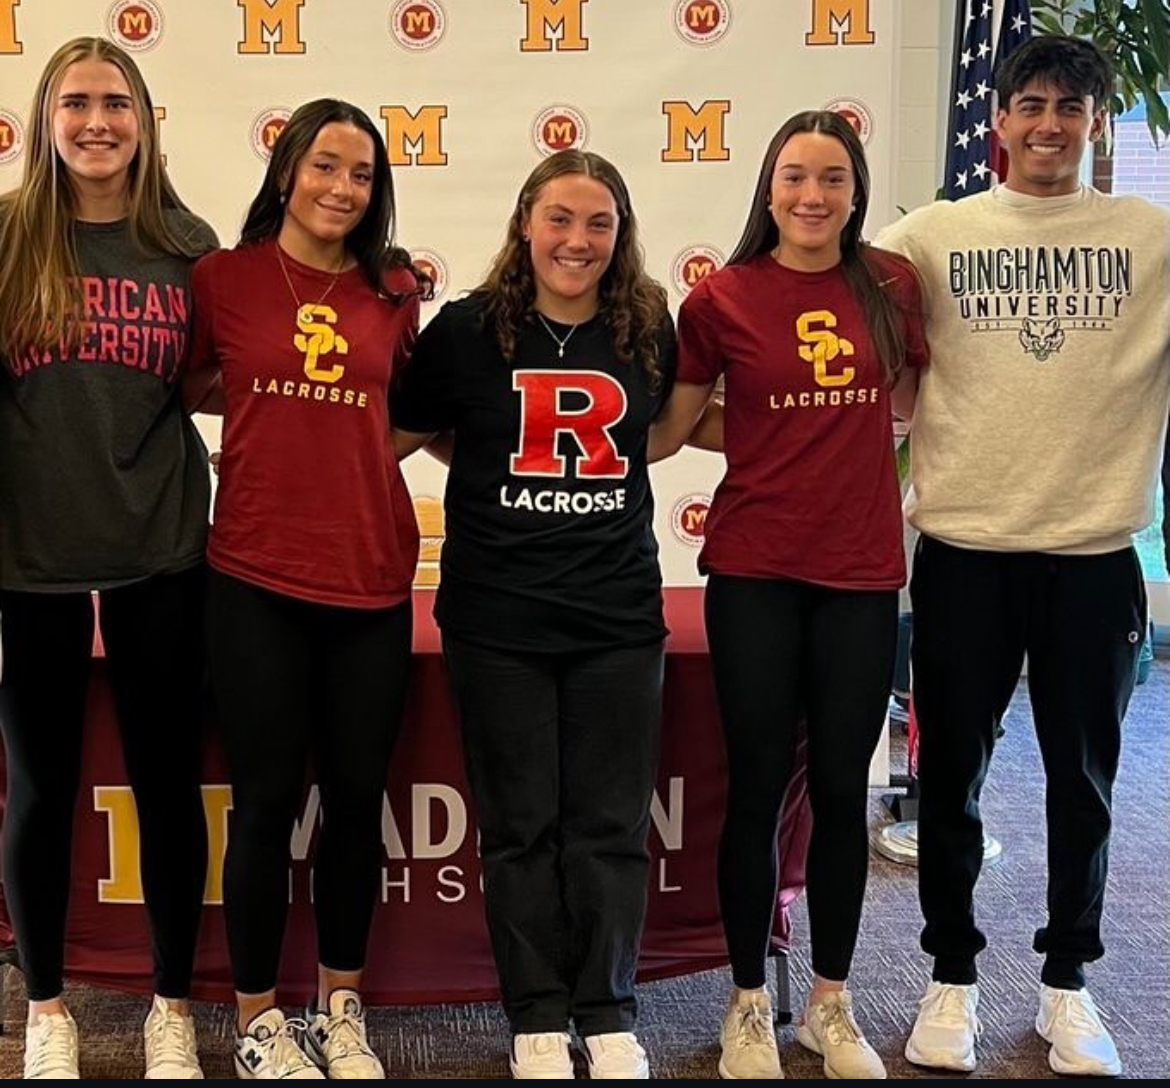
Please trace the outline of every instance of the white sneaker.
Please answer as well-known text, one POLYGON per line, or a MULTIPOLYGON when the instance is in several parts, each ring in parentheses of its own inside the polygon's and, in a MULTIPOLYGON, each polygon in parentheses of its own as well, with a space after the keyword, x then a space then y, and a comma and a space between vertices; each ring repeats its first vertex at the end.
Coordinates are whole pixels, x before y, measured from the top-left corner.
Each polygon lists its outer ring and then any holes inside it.
POLYGON ((572 1060, 569 1047, 570 1038, 567 1032, 544 1032, 540 1033, 520 1033, 513 1036, 510 1060, 510 1068, 514 1079, 575 1079, 572 1060))
POLYGON ((976 1063, 975 1043, 982 1030, 976 1012, 979 998, 978 985, 947 984, 931 981, 922 1000, 914 1027, 905 1048, 905 1058, 916 1065, 965 1072, 973 1071, 976 1063))
POLYGON ((309 1023, 305 1049, 310 1058, 324 1071, 329 1079, 386 1079, 384 1067, 369 1045, 366 1032, 364 1007, 358 992, 343 988, 332 991, 329 999, 327 1012, 307 1013, 306 1018, 309 1023))
POLYGON ((584 1039, 584 1048, 587 1061, 589 1078, 594 1079, 649 1079, 649 1066, 646 1053, 632 1032, 616 1032, 589 1036, 584 1039))
POLYGON ((144 1025, 144 1034, 146 1065, 144 1079, 205 1079, 197 1055, 194 1021, 191 1016, 180 1013, 165 999, 156 994, 144 1025))
POLYGON ((887 1074, 881 1059, 864 1037, 853 1016, 851 994, 845 991, 827 994, 823 1000, 807 1005, 797 1032, 797 1040, 808 1049, 824 1058, 823 1066, 826 1076, 831 1079, 886 1079, 887 1074))
POLYGON ((724 1079, 783 1079, 784 1075, 780 1062, 776 1040, 773 1014, 769 996, 765 990, 737 991, 733 994, 719 1032, 721 1055, 718 1067, 719 1076, 724 1079))
POLYGON ((1039 1009, 1035 1024, 1037 1033, 1050 1044, 1049 1063, 1053 1071, 1059 1074, 1109 1076, 1120 1076, 1122 1065, 1114 1041, 1103 1023, 1087 989, 1067 990, 1041 985, 1039 1009))
POLYGON ((76 1023, 66 1009, 63 1013, 42 1014, 34 1025, 29 1025, 26 1030, 24 1061, 24 1079, 80 1079, 78 1063, 78 1040, 76 1023))
POLYGON ((293 1032, 305 1031, 307 1025, 302 1020, 287 1020, 280 1009, 273 1008, 255 1017, 250 1023, 246 1034, 236 1037, 234 1059, 237 1076, 241 1079, 326 1079, 301 1048, 293 1032))

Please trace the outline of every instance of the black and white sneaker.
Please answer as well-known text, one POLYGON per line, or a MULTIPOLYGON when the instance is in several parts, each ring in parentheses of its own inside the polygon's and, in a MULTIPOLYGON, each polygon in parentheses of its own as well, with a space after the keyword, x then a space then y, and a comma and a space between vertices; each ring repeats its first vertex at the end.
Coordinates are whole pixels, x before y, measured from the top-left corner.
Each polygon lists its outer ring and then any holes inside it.
POLYGON ((282 1011, 274 1007, 255 1017, 249 1024, 246 1034, 236 1036, 234 1061, 237 1075, 240 1079, 326 1079, 302 1049, 297 1039, 297 1034, 304 1032, 307 1026, 302 1020, 286 1020, 282 1011))
POLYGON ((364 1009, 360 996, 354 990, 341 988, 333 991, 329 998, 327 1012, 307 1011, 306 1016, 309 1025, 306 1037, 306 1052, 326 1074, 329 1079, 386 1079, 383 1065, 373 1051, 367 1040, 364 1009))

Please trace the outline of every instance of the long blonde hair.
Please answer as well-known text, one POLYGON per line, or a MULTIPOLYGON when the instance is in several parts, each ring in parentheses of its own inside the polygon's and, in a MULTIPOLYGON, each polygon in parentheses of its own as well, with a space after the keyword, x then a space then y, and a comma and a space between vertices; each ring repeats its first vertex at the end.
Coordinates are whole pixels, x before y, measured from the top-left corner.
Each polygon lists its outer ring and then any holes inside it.
POLYGON ((164 215, 164 209, 185 209, 167 177, 159 149, 158 132, 149 91, 134 60, 114 43, 99 37, 78 37, 62 45, 48 61, 37 84, 30 117, 29 138, 21 186, 0 197, 0 356, 13 358, 77 335, 70 319, 80 311, 80 295, 75 281, 79 271, 73 228, 78 205, 67 171, 55 148, 54 117, 60 86, 69 67, 79 61, 96 60, 115 65, 127 81, 138 126, 138 148, 130 165, 127 211, 132 241, 144 252, 194 258, 208 247, 192 238, 180 236, 164 215))

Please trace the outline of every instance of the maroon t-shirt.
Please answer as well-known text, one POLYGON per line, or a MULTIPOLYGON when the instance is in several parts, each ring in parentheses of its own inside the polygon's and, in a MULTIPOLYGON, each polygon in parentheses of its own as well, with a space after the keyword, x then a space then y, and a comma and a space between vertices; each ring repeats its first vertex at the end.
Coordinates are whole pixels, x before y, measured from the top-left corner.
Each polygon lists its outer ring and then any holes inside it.
MULTIPOLYGON (((418 329, 418 297, 399 303, 378 296, 356 267, 337 278, 283 257, 298 300, 312 311, 299 311, 271 243, 212 253, 195 266, 192 281, 195 317, 192 367, 220 366, 225 400, 222 458, 207 560, 211 568, 281 594, 319 603, 360 608, 387 608, 408 599, 418 554, 418 525, 392 447, 388 402, 393 375, 406 360, 418 329)), ((403 293, 414 289, 414 277, 404 269, 391 275, 386 287, 403 293)))
MULTIPOLYGON (((745 263, 724 268, 702 280, 685 299, 679 314, 679 382, 709 384, 725 373, 725 476, 717 488, 706 523, 706 541, 698 562, 703 573, 798 580, 842 589, 897 589, 905 580, 900 494, 895 469, 890 400, 860 306, 850 291, 839 266, 822 273, 802 273, 781 267, 767 254, 745 263)), ((894 293, 904 317, 908 365, 923 366, 928 355, 922 333, 920 292, 914 270, 898 257, 870 250, 880 265, 879 283, 894 293)))

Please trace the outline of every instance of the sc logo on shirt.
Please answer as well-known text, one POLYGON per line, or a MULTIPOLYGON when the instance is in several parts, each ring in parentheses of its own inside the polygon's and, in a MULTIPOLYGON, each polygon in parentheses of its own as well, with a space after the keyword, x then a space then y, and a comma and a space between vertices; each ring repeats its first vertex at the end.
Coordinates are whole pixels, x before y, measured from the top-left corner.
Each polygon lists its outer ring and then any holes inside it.
POLYGON ((798 338, 802 342, 798 350, 801 358, 805 361, 813 364, 815 381, 819 386, 831 388, 849 385, 857 372, 853 366, 843 366, 838 373, 830 373, 829 364, 842 356, 851 358, 854 354, 854 346, 850 340, 838 336, 832 331, 837 325, 837 317, 830 310, 805 311, 796 320, 795 325, 798 338))

